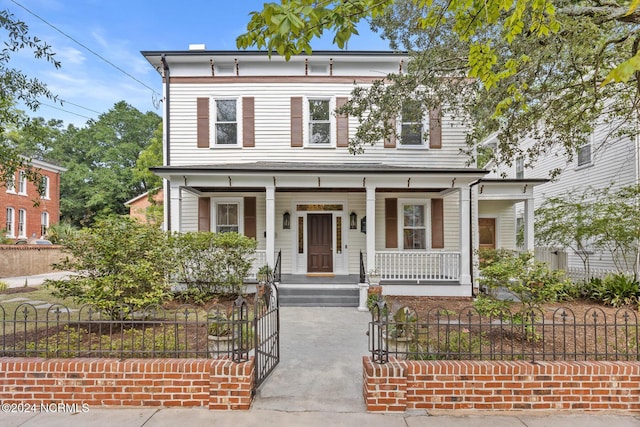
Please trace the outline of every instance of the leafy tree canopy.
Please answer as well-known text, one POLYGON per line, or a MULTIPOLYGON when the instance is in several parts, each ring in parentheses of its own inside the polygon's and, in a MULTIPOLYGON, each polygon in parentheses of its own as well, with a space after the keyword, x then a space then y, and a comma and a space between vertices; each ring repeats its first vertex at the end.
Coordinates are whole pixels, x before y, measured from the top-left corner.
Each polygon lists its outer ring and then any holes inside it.
POLYGON ((52 64, 55 68, 59 68, 61 64, 55 59, 55 55, 48 44, 39 39, 28 34, 28 26, 14 17, 8 10, 0 10, 0 34, 2 34, 3 45, 0 51, 0 186, 15 176, 17 170, 24 169, 27 173, 27 179, 37 183, 41 176, 28 165, 27 159, 21 157, 21 153, 8 141, 5 133, 18 128, 28 123, 28 117, 15 108, 16 102, 21 102, 34 111, 39 107, 41 98, 56 100, 56 98, 43 83, 34 78, 29 78, 23 71, 11 67, 10 62, 12 55, 24 49, 31 50, 35 58, 42 59, 52 64))
POLYGON ((357 90, 342 112, 357 116, 362 123, 350 144, 353 153, 362 152, 367 144, 376 144, 395 130, 390 121, 399 114, 403 101, 409 97, 420 101, 424 112, 442 104, 449 113, 469 122, 471 129, 468 154, 473 155, 473 145, 491 133, 497 132, 498 148, 491 153, 497 164, 510 164, 517 156, 532 162, 540 153, 554 149, 572 156, 596 124, 608 125, 609 138, 635 135, 640 83, 639 77, 640 14, 635 5, 617 1, 517 0, 513 1, 489 0, 449 1, 439 0, 327 0, 284 0, 279 4, 266 2, 262 11, 252 13, 246 33, 237 39, 239 49, 254 46, 288 57, 294 54, 311 52, 310 41, 328 31, 334 31, 334 41, 340 48, 357 32, 356 24, 364 18, 389 41, 391 48, 407 50, 412 57, 408 71, 401 75, 389 75, 386 82, 357 90), (537 143, 525 152, 517 143, 526 136, 536 139, 537 143))

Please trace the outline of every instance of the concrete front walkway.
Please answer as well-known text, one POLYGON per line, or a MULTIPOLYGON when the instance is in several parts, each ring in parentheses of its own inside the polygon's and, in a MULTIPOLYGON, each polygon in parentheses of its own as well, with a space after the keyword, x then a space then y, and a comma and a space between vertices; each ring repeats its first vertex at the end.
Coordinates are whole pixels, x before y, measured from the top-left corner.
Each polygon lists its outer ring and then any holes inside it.
POLYGON ((355 308, 323 307, 280 307, 281 340, 280 363, 258 391, 252 407, 253 410, 341 412, 364 412, 365 408, 362 393, 362 356, 367 354, 368 340, 365 334, 371 317, 369 312, 360 312, 355 308))

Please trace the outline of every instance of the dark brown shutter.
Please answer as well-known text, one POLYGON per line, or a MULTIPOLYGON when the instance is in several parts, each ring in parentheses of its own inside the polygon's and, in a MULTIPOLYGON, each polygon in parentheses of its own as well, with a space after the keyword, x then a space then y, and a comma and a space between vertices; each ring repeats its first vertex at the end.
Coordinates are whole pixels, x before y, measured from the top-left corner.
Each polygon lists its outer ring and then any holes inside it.
POLYGON ((396 119, 390 119, 388 125, 392 127, 392 131, 388 137, 384 139, 384 148, 395 148, 396 146, 396 137, 395 133, 396 125, 396 119))
POLYGON ((197 148, 208 148, 210 143, 209 116, 209 98, 197 98, 197 148))
POLYGON ((210 211, 211 199, 208 197, 200 197, 198 200, 198 231, 210 231, 210 211))
POLYGON ((303 147, 303 97, 291 97, 291 147, 303 147))
POLYGON ((440 249, 444 248, 444 233, 443 210, 443 199, 431 199, 431 222, 432 244, 432 249, 440 249))
POLYGON ((429 147, 438 149, 442 147, 442 130, 440 112, 440 107, 430 111, 429 114, 429 147))
POLYGON ((255 120, 254 111, 254 97, 242 97, 243 121, 243 147, 255 147, 255 133, 254 124, 255 120))
MULTIPOLYGON (((349 128, 348 125, 348 116, 340 114, 336 116, 336 135, 337 147, 348 147, 349 128)), ((339 108, 343 106, 347 102, 348 98, 344 97, 336 97, 336 107, 339 108)))
POLYGON ((256 197, 244 197, 244 236, 252 238, 257 238, 256 223, 256 197))
POLYGON ((385 248, 398 248, 398 219, 397 198, 386 198, 385 201, 385 248))

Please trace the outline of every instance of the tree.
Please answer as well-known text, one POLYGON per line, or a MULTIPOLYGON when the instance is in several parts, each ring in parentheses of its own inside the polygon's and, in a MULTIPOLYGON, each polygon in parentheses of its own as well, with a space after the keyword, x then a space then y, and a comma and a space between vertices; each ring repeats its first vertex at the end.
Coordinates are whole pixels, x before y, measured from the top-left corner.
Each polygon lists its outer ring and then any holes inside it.
POLYGON ((603 123, 611 129, 609 137, 638 134, 635 124, 640 98, 638 65, 640 11, 612 1, 589 0, 579 3, 563 0, 544 2, 521 0, 506 2, 491 0, 450 1, 440 0, 330 0, 319 2, 311 0, 293 0, 280 3, 266 3, 262 11, 252 13, 246 33, 238 38, 237 45, 244 48, 253 45, 288 56, 302 52, 309 53, 311 40, 327 30, 335 30, 334 42, 341 48, 356 31, 355 24, 365 18, 389 41, 392 49, 405 48, 413 58, 406 74, 388 76, 385 82, 355 91, 351 100, 341 111, 358 117, 362 123, 350 144, 352 153, 362 152, 367 144, 379 143, 387 135, 396 131, 390 121, 400 113, 403 100, 410 97, 421 102, 423 113, 440 104, 450 113, 469 121, 471 128, 468 154, 472 156, 474 144, 490 133, 497 132, 499 147, 492 154, 497 164, 511 164, 514 158, 523 157, 529 165, 540 153, 552 150, 562 151, 571 158, 596 124, 603 123), (525 152, 518 144, 526 136, 536 139, 537 143, 525 152))
POLYGON ((22 158, 20 151, 7 140, 4 132, 17 129, 29 122, 28 118, 14 107, 17 102, 21 102, 34 111, 38 108, 42 97, 53 100, 58 100, 47 88, 43 83, 36 79, 28 77, 25 73, 10 66, 11 55, 23 49, 30 49, 36 58, 50 62, 55 68, 59 68, 61 64, 56 59, 49 45, 36 37, 29 36, 27 24, 17 20, 8 10, 0 10, 0 30, 5 34, 3 38, 4 46, 0 52, 0 186, 15 176, 16 170, 25 170, 27 179, 38 184, 41 177, 28 163, 28 159, 22 158))
POLYGON ((623 273, 629 271, 634 271, 634 279, 637 279, 640 265, 640 186, 636 185, 621 188, 615 191, 609 189, 599 190, 589 189, 581 194, 567 194, 563 196, 548 199, 536 212, 536 238, 538 245, 572 249, 581 259, 585 267, 586 280, 590 279, 589 266, 590 251, 597 250, 609 253, 618 272, 623 273))
POLYGON ((106 217, 112 214, 127 214, 124 202, 150 189, 149 184, 135 169, 138 158, 152 142, 162 119, 153 112, 143 113, 123 101, 115 104, 113 108, 100 116, 97 120, 90 120, 85 128, 77 128, 71 125, 59 136, 53 149, 48 152, 48 156, 61 162, 68 169, 61 177, 61 215, 75 226, 89 226, 97 219, 106 217))

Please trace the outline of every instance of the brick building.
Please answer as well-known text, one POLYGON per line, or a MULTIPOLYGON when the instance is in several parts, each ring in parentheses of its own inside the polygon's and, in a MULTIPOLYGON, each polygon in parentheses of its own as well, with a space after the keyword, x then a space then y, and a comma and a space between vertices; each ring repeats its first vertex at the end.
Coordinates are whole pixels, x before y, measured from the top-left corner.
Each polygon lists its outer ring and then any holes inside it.
POLYGON ((22 171, 17 171, 12 181, 5 183, 0 183, 0 214, 3 221, 0 226, 6 236, 13 239, 39 237, 45 235, 50 225, 60 221, 60 175, 67 169, 42 161, 32 160, 31 164, 45 177, 44 192, 41 196, 35 184, 27 180, 22 171))

